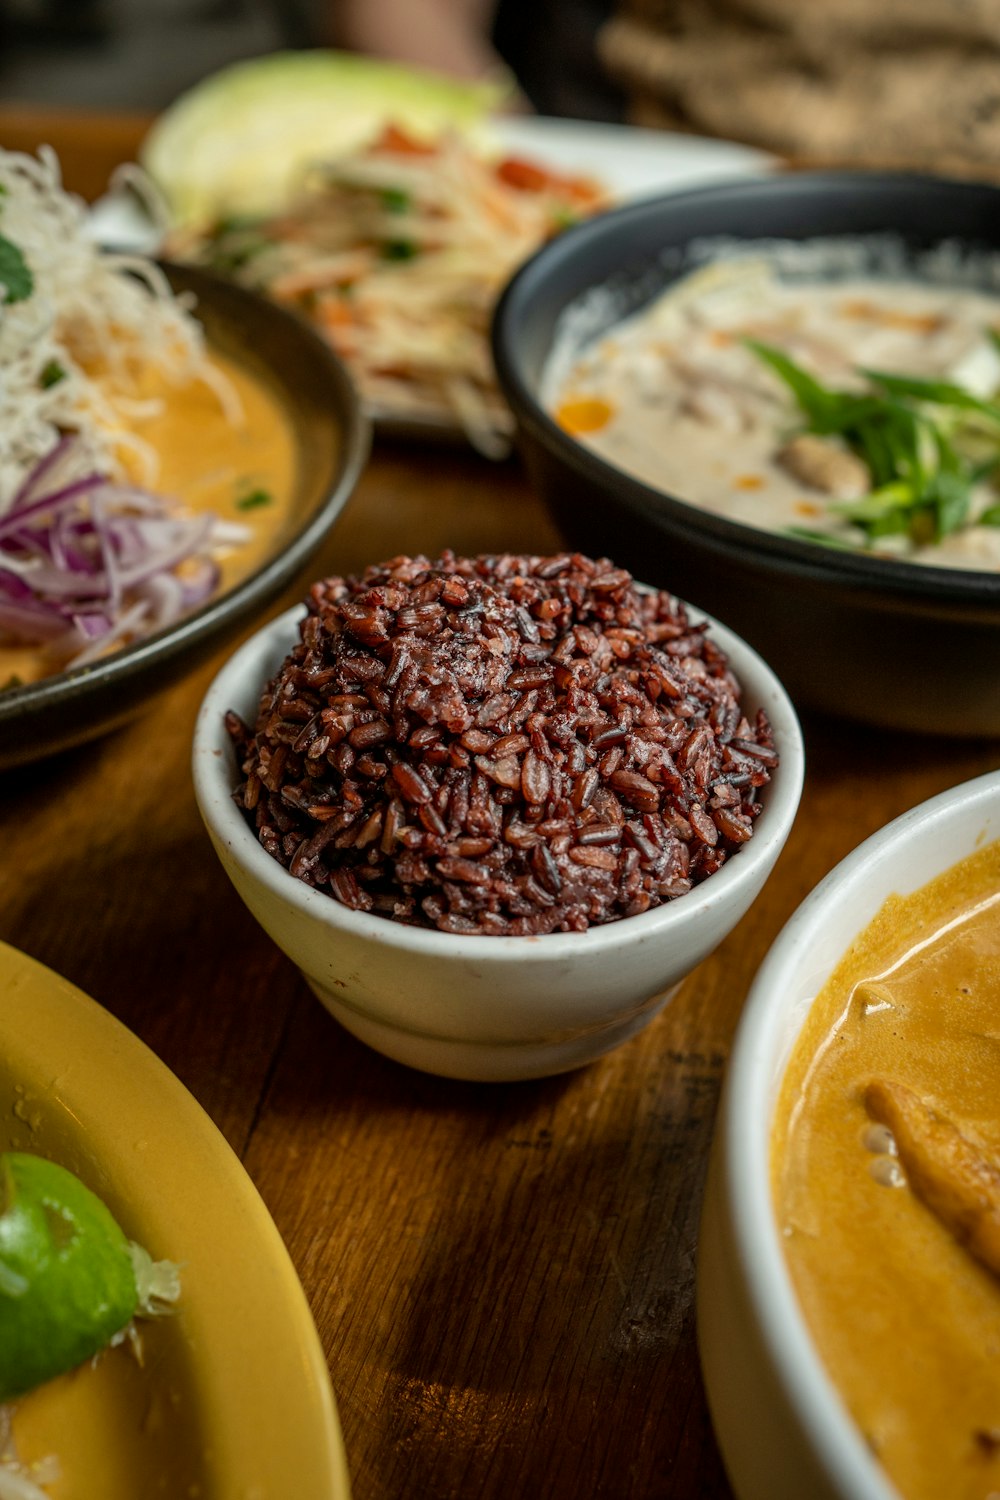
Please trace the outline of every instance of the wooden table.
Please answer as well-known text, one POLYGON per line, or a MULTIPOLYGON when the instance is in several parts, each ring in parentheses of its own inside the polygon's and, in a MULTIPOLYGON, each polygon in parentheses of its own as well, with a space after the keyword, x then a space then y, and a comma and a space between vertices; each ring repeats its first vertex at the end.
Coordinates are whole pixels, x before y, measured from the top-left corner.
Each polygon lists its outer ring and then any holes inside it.
MULTIPOLYGON (((332 1370, 356 1500, 589 1500, 593 1497, 722 1500, 730 1495, 706 1409, 696 1353, 693 1289, 700 1196, 721 1076, 740 1008, 755 969, 782 925, 814 884, 858 842, 911 805, 996 765, 1000 744, 925 741, 806 717, 809 769, 799 819, 769 885, 740 926, 639 1038, 585 1070, 549 1081, 508 1086, 459 1084, 413 1073, 369 1051, 338 1028, 240 903, 213 855, 195 808, 188 765, 193 720, 217 659, 159 702, 141 721, 99 744, 0 779, 0 935, 78 983, 150 1044, 193 1092, 235 1147, 273 1214, 304 1284, 332 1370)), ((465 452, 381 446, 312 572, 346 571, 395 552, 556 548, 557 534, 514 463, 496 467, 465 452)), ((138 122, 20 116, 0 113, 0 140, 8 147, 47 139, 66 154, 69 185, 99 192, 110 164, 136 147, 138 122)))

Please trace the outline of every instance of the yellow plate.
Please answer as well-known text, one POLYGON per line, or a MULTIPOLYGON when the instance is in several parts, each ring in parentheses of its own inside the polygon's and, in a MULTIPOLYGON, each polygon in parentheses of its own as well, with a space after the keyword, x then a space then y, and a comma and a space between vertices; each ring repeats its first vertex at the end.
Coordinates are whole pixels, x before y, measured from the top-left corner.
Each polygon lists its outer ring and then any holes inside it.
POLYGON ((54 1500, 136 1500, 137 1496, 197 1500, 349 1500, 349 1484, 340 1431, 326 1362, 303 1290, 273 1221, 235 1154, 194 1098, 142 1042, 73 985, 18 951, 0 942, 0 1149, 28 1150, 63 1163, 103 1198, 126 1232, 156 1256, 181 1264, 182 1296, 176 1314, 142 1325, 142 1368, 126 1344, 20 1400, 14 1411, 13 1432, 22 1462, 56 1454, 62 1474, 48 1489, 54 1500))

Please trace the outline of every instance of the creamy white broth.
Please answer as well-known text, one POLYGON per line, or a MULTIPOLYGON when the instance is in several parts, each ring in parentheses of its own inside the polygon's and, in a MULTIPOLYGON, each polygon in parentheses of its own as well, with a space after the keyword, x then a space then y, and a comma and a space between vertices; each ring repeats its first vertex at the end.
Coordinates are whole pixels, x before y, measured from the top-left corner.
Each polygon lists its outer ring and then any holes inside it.
MULTIPOLYGON (((842 494, 806 482, 777 460, 782 448, 804 425, 804 417, 784 383, 742 342, 749 338, 777 347, 833 389, 864 388, 858 367, 953 381, 982 397, 991 397, 1000 385, 1000 357, 987 332, 1000 326, 1000 295, 924 283, 865 278, 821 282, 779 281, 764 261, 712 266, 677 284, 643 311, 615 326, 572 359, 553 360, 543 386, 544 403, 565 428, 612 463, 653 486, 726 517, 772 531, 804 527, 860 544, 864 538, 830 507, 842 494)), ((880 538, 873 551, 938 565, 1000 571, 1000 527, 971 524, 935 544, 916 548, 902 537, 880 538)), ((992 481, 975 487, 971 518, 1000 501, 992 481)))

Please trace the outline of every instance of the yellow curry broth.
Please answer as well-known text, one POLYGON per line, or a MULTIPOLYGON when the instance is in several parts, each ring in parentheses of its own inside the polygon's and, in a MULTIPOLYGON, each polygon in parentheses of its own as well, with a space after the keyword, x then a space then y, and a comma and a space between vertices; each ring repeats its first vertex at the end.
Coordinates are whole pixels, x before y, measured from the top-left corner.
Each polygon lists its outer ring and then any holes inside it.
POLYGON ((192 511, 212 511, 222 519, 247 527, 249 538, 220 557, 223 589, 258 567, 273 550, 274 540, 287 519, 296 477, 296 452, 292 430, 276 396, 243 366, 216 354, 211 363, 221 372, 238 400, 243 420, 231 421, 215 389, 201 381, 161 391, 163 398, 161 412, 136 424, 136 434, 155 449, 159 460, 158 492, 176 497, 192 511), (240 502, 257 491, 270 495, 270 504, 241 508, 240 502))
POLYGON ((859 1427, 906 1500, 983 1500, 1000 1494, 1000 1277, 978 1262, 916 1194, 892 1156, 881 1152, 861 1095, 875 1078, 907 1086, 948 1119, 995 1165, 1000 1165, 1000 842, 984 849, 910 897, 893 897, 849 951, 813 1005, 785 1076, 776 1112, 772 1156, 772 1190, 793 1281, 820 1354, 859 1427))
MULTIPOLYGON (((200 380, 180 386, 148 378, 134 394, 142 403, 153 402, 159 409, 134 420, 131 430, 156 454, 157 474, 152 484, 135 455, 124 451, 120 457, 135 481, 177 500, 189 511, 209 511, 246 529, 247 539, 216 554, 221 570, 220 592, 256 570, 273 551, 288 518, 297 479, 297 457, 293 430, 278 398, 263 382, 238 363, 216 354, 211 361, 230 387, 243 416, 236 422, 214 388, 200 380), (242 507, 240 502, 255 494, 267 494, 269 503, 242 507)), ((42 649, 0 644, 0 685, 15 677, 27 683, 51 674, 53 667, 42 649)))

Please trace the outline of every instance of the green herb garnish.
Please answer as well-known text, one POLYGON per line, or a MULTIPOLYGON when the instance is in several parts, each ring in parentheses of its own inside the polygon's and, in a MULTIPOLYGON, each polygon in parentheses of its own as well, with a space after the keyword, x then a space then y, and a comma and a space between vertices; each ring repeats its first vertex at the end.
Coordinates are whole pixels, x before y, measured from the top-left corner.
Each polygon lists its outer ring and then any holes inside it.
POLYGON ((383 243, 381 252, 384 259, 392 261, 405 261, 416 257, 418 253, 418 247, 410 240, 391 240, 383 243))
POLYGON ((238 271, 254 258, 272 247, 265 220, 259 215, 233 213, 223 217, 215 222, 208 240, 207 262, 211 268, 223 274, 231 274, 238 271))
POLYGON ((34 280, 30 269, 20 248, 13 242, 0 234, 0 283, 6 290, 5 304, 8 305, 28 299, 34 288, 34 280))
POLYGON ((403 189, 390 187, 385 189, 381 192, 381 203, 388 213, 402 214, 408 211, 411 205, 411 196, 403 189))
MULTIPOLYGON (((873 488, 858 501, 830 501, 830 510, 860 531, 868 547, 887 536, 906 536, 915 547, 933 544, 969 524, 974 486, 993 474, 1000 462, 1000 401, 981 399, 954 383, 868 370, 858 371, 868 382, 869 390, 847 391, 828 388, 779 349, 748 339, 747 346, 778 375, 794 396, 806 419, 804 431, 838 438, 869 468, 873 488)), ((827 534, 789 527, 788 534, 831 543, 827 534)), ((977 519, 982 524, 1000 524, 990 518, 996 506, 977 519)), ((1000 349, 1000 335, 990 329, 990 336, 1000 349)))
POLYGON ((65 369, 58 361, 53 359, 44 366, 40 376, 40 385, 43 390, 49 389, 65 378, 67 373, 65 369))
POLYGON ((255 258, 271 248, 271 241, 254 231, 235 231, 230 235, 213 242, 208 257, 208 263, 210 268, 221 274, 232 274, 239 271, 255 258))
POLYGON ((232 233, 244 231, 249 229, 256 230, 263 220, 260 214, 234 213, 222 216, 216 220, 212 228, 213 237, 221 238, 232 233))
POLYGON ((856 551, 856 546, 834 534, 803 526, 793 525, 783 529, 783 534, 793 538, 815 542, 837 550, 856 551))
POLYGON ((994 401, 984 401, 955 383, 894 374, 872 370, 862 369, 861 373, 876 387, 893 396, 908 398, 931 404, 957 407, 964 410, 978 412, 996 423, 1000 423, 1000 406, 994 401))
POLYGON ((258 488, 248 492, 235 501, 235 508, 243 512, 273 504, 273 497, 270 492, 262 488, 258 488))

